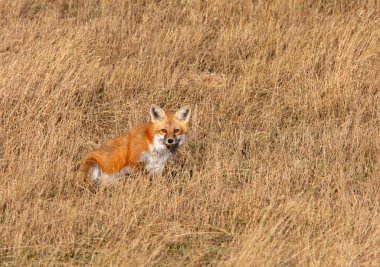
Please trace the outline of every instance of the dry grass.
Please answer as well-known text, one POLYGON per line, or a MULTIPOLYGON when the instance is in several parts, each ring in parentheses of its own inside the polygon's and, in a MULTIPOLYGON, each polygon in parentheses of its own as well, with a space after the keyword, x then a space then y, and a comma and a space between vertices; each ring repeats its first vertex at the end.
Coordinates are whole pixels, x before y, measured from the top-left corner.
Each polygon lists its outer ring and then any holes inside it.
POLYGON ((380 177, 379 160, 380 138, 380 12, 376 2, 353 4, 349 1, 240 1, 138 1, 0 0, 0 265, 109 265, 190 266, 209 265, 232 266, 380 266, 380 177), (148 109, 153 102, 167 108, 178 108, 187 102, 193 109, 191 134, 180 153, 169 165, 165 175, 152 181, 142 175, 133 176, 114 186, 92 190, 80 178, 75 168, 86 153, 108 138, 122 133, 130 127, 149 118, 148 109))

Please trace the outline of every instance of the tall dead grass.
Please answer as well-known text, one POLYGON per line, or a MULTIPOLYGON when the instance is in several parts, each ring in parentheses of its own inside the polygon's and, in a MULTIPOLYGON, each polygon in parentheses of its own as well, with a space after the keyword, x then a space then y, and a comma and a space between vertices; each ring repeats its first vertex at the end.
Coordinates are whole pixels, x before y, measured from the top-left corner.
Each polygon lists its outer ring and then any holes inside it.
POLYGON ((233 266, 380 266, 379 96, 380 76, 380 14, 377 2, 369 0, 362 4, 349 1, 136 1, 0 0, 0 265, 124 265, 189 266, 210 265, 233 266), (191 132, 185 146, 169 165, 165 175, 152 181, 142 175, 135 175, 116 185, 93 190, 82 181, 75 167, 86 153, 108 138, 122 133, 137 123, 148 120, 148 109, 153 102, 167 108, 177 108, 186 103, 193 107, 191 132))

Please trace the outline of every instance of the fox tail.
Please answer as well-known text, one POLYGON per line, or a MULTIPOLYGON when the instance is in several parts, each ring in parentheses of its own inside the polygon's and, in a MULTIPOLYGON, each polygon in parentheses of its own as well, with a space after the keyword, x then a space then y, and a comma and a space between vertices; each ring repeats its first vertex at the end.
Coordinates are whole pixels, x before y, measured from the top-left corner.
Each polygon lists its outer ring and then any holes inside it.
POLYGON ((80 169, 82 171, 86 173, 93 167, 98 164, 98 156, 94 153, 89 153, 85 158, 84 162, 81 164, 80 169))

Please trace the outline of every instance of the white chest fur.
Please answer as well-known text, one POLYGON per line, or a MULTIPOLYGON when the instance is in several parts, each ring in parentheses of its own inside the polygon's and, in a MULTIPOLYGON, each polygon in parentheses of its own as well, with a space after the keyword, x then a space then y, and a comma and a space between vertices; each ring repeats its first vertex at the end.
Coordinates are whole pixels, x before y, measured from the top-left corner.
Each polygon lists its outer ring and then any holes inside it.
POLYGON ((156 135, 154 138, 154 143, 150 146, 150 150, 142 154, 141 159, 141 160, 144 164, 146 170, 151 174, 161 174, 165 166, 167 161, 171 158, 174 153, 175 152, 170 150, 163 144, 163 139, 160 135, 156 135))

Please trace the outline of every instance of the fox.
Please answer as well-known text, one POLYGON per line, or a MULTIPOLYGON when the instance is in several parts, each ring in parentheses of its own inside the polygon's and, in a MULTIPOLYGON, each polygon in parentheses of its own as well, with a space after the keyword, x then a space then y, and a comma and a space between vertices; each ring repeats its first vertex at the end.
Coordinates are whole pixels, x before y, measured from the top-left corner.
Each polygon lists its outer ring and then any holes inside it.
POLYGON ((124 134, 109 140, 97 149, 90 152, 85 156, 82 169, 88 177, 90 171, 91 180, 96 184, 101 184, 112 183, 141 169, 151 175, 161 175, 168 160, 170 160, 184 142, 187 133, 189 129, 189 123, 191 111, 190 107, 187 105, 174 112, 165 112, 162 108, 157 105, 153 104, 150 109, 150 120, 148 123, 137 125, 124 134))

